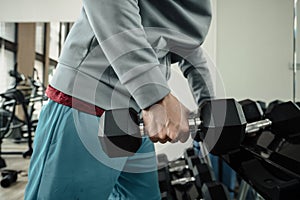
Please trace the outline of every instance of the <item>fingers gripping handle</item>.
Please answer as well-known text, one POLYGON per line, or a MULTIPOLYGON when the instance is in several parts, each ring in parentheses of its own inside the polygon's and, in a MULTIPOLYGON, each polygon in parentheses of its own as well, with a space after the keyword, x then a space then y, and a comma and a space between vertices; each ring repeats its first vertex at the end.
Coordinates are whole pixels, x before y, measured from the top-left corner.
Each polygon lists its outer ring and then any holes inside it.
MULTIPOLYGON (((131 156, 135 154, 138 150, 142 143, 142 137, 146 134, 144 124, 140 114, 131 108, 126 108, 124 109, 107 110, 103 115, 100 120, 100 126, 98 136, 102 148, 105 153, 110 157, 122 157, 131 156)), ((192 118, 188 120, 192 132, 197 131, 199 126, 201 123, 199 118, 192 118)))

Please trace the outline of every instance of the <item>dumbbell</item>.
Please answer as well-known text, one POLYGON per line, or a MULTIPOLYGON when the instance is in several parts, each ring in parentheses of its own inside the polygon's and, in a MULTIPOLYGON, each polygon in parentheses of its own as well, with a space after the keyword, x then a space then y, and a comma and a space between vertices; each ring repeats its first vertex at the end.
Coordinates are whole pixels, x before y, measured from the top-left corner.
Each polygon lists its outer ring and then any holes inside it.
POLYGON ((164 166, 168 166, 170 172, 172 173, 176 172, 180 172, 187 169, 190 170, 192 170, 193 166, 197 163, 196 158, 197 158, 194 150, 193 147, 188 147, 190 148, 186 148, 182 156, 179 158, 173 161, 169 161, 166 154, 161 153, 156 156, 157 158, 157 162, 161 167, 164 166))
POLYGON ((157 157, 158 169, 165 167, 169 169, 168 170, 171 174, 176 176, 177 177, 182 177, 188 172, 189 168, 187 164, 186 165, 186 160, 182 157, 174 161, 169 161, 166 155, 167 154, 160 153, 162 154, 158 154, 157 157))
MULTIPOLYGON (((182 184, 186 182, 192 181, 196 181, 200 178, 203 181, 208 181, 215 180, 215 178, 212 169, 209 169, 209 164, 206 164, 204 159, 199 157, 199 155, 197 155, 195 150, 194 147, 189 147, 184 151, 184 155, 180 158, 174 161, 169 162, 168 164, 170 173, 178 172, 186 170, 189 170, 189 174, 194 176, 195 179, 191 178, 192 179, 187 179, 184 177, 179 177, 183 179, 180 179, 174 180, 174 183, 182 184)), ((161 156, 158 156, 158 160, 162 160, 161 156)), ((199 184, 200 187, 203 184, 199 184)))
MULTIPOLYGON (((171 174, 173 176, 177 178, 181 178, 191 173, 194 165, 198 163, 199 158, 196 156, 195 151, 193 148, 194 147, 190 147, 184 150, 183 156, 174 161, 169 161, 168 163, 169 171, 171 174)), ((159 160, 159 157, 158 158, 159 160)))
POLYGON ((262 108, 261 109, 261 104, 258 102, 250 99, 246 99, 238 102, 241 106, 242 104, 242 109, 247 122, 248 123, 249 123, 261 120, 263 119, 264 112, 262 108))
POLYGON ((274 100, 270 102, 269 103, 267 107, 266 108, 266 113, 268 110, 268 112, 273 109, 273 107, 284 102, 284 101, 277 99, 275 100, 274 100))
MULTIPOLYGON (((176 175, 179 173, 176 173, 172 172, 172 168, 169 168, 169 170, 171 177, 171 185, 174 189, 177 199, 199 199, 201 196, 201 188, 198 188, 196 184, 196 179, 198 178, 193 176, 192 170, 193 168, 187 165, 187 171, 185 168, 186 173, 182 174, 181 178, 176 175)), ((191 165, 191 162, 188 163, 191 165)))
POLYGON ((14 170, 3 170, 1 173, 2 177, 3 177, 1 181, 1 185, 3 188, 7 188, 8 187, 13 183, 17 181, 17 178, 18 172, 14 170))
MULTIPOLYGON (((130 156, 134 155, 139 148, 142 142, 143 131, 143 124, 141 118, 135 110, 131 108, 121 109, 109 110, 105 111, 100 119, 100 123, 98 137, 102 148, 105 153, 110 157, 117 157, 130 156)), ((224 126, 224 120, 222 120, 212 126, 210 122, 210 118, 205 119, 205 115, 206 116, 210 117, 210 113, 204 113, 211 111, 208 109, 204 109, 210 104, 204 103, 203 109, 199 109, 189 120, 190 131, 195 139, 200 137, 198 135, 201 126, 201 133, 205 133, 209 129, 222 130, 228 132, 237 132, 242 128, 236 127, 236 124, 231 124, 230 121, 232 121, 230 117, 236 118, 237 113, 235 104, 238 103, 233 99, 225 99, 223 100, 207 100, 204 102, 210 102, 214 104, 221 104, 217 106, 233 108, 234 110, 233 114, 227 114, 231 112, 226 112, 227 123, 225 128, 224 126), (201 112, 204 117, 203 124, 199 117, 200 110, 202 110, 201 112)), ((218 109, 213 111, 218 113, 218 109)), ((240 141, 239 139, 236 140, 240 141)))
POLYGON ((230 198, 228 189, 221 182, 217 181, 213 172, 212 168, 205 163, 200 163, 202 164, 195 165, 193 169, 193 176, 189 177, 184 177, 180 179, 174 180, 171 181, 171 185, 177 187, 181 188, 180 187, 184 190, 186 185, 190 185, 194 184, 197 190, 198 194, 201 199, 220 200, 229 200, 230 198))
POLYGON ((191 168, 191 177, 184 177, 177 179, 172 180, 171 184, 174 185, 183 185, 190 182, 194 182, 198 188, 201 188, 203 184, 203 183, 208 182, 215 181, 216 179, 214 173, 212 169, 208 164, 200 162, 200 158, 196 159, 196 157, 194 157, 190 160, 194 159, 194 163, 192 167, 191 168))
MULTIPOLYGON (((217 99, 204 101, 200 107, 196 117, 189 119, 189 122, 191 133, 195 134, 194 138, 205 142, 212 154, 222 154, 238 148, 247 133, 252 133, 262 128, 270 127, 273 132, 279 134, 290 134, 300 132, 300 127, 298 123, 300 119, 300 114, 299 107, 291 101, 282 103, 275 105, 272 110, 266 111, 265 115, 265 119, 253 122, 247 124, 241 105, 234 99, 217 99)), ((139 126, 140 122, 141 122, 137 112, 132 109, 118 109, 105 112, 100 124, 99 139, 104 152, 110 157, 129 156, 134 154, 138 149, 142 143, 143 125, 139 126)))
POLYGON ((217 181, 212 168, 208 163, 206 163, 204 159, 200 159, 198 156, 194 155, 194 156, 189 157, 188 161, 192 162, 193 166, 191 176, 187 177, 184 177, 177 179, 171 181, 171 185, 176 188, 182 191, 187 190, 189 189, 190 193, 194 196, 198 196, 197 200, 198 199, 205 199, 222 200, 224 199, 229 200, 229 193, 227 189, 222 183, 217 181), (194 187, 194 191, 192 190, 193 185, 194 187))
MULTIPOLYGON (((188 169, 195 179, 191 179, 190 181, 196 181, 197 187, 201 187, 203 182, 206 182, 216 180, 213 172, 210 160, 208 156, 209 161, 203 157, 196 154, 194 147, 190 147, 185 150, 184 155, 183 157, 179 159, 174 162, 169 163, 169 171, 171 172, 183 169, 188 169), (178 163, 182 163, 182 159, 186 162, 183 162, 184 167, 180 168, 180 164, 179 166, 178 163)), ((186 181, 183 177, 182 181, 184 182, 186 181)), ((176 181, 180 184, 180 180, 176 181)), ((199 147, 200 149, 200 144, 199 147)))
POLYGON ((201 187, 202 195, 203 199, 208 200, 229 200, 230 198, 228 190, 221 182, 217 181, 211 181, 213 182, 208 182, 203 184, 202 189, 201 187))
MULTIPOLYGON (((213 142, 218 139, 217 148, 221 140, 228 140, 228 134, 232 135, 231 136, 230 142, 234 143, 240 143, 243 137, 242 131, 245 129, 246 123, 241 106, 233 99, 217 99, 215 100, 207 100, 201 105, 196 113, 193 114, 189 120, 190 132, 195 140, 202 140, 205 135, 212 136, 213 142)), ((100 125, 98 137, 104 152, 110 157, 132 156, 139 148, 142 142, 143 128, 143 124, 137 112, 131 108, 126 108, 124 109, 106 110, 100 119, 100 125)), ((233 149, 231 144, 224 144, 222 141, 221 150, 233 149)), ((218 151, 218 148, 211 149, 218 151)))
POLYGON ((247 132, 251 132, 255 131, 260 127, 262 128, 269 127, 271 131, 275 134, 283 136, 287 136, 291 134, 300 133, 300 127, 298 123, 299 123, 300 117, 300 108, 294 103, 290 101, 286 102, 282 102, 268 106, 268 107, 264 115, 264 119, 259 122, 255 122, 248 125, 247 126, 247 132))
MULTIPOLYGON (((142 121, 138 113, 134 109, 130 108, 121 109, 109 110, 105 111, 100 119, 100 123, 98 137, 102 148, 105 153, 110 157, 115 157, 132 156, 138 150, 142 143, 142 137, 144 134, 144 130, 142 121)), ((192 119, 189 123, 191 128, 193 128, 200 122, 196 119, 192 119)))
MULTIPOLYGON (((280 123, 282 124, 275 125, 278 127, 271 127, 273 133, 278 134, 282 136, 300 132, 299 127, 297 129, 297 124, 296 122, 298 118, 297 117, 299 114, 299 107, 297 104, 290 102, 285 102, 278 100, 276 100, 270 103, 264 115, 260 112, 261 108, 260 107, 255 101, 248 99, 240 102, 243 108, 244 114, 247 120, 247 122, 251 122, 256 121, 252 119, 259 119, 266 118, 266 121, 270 120, 273 121, 277 120, 278 121, 277 119, 281 118, 280 123), (247 102, 246 104, 242 102, 247 102)), ((251 131, 254 133, 255 129, 251 131)))
POLYGON ((158 174, 159 188, 160 188, 161 198, 163 200, 173 200, 175 196, 175 192, 171 184, 171 177, 169 171, 168 165, 169 161, 166 154, 158 154, 157 157, 157 163, 158 171, 157 169, 158 174))
POLYGON ((183 178, 171 181, 171 185, 174 186, 182 186, 182 188, 184 191, 185 187, 183 187, 183 186, 195 184, 198 194, 198 198, 210 200, 228 200, 230 199, 228 190, 221 182, 214 180, 202 180, 202 183, 200 187, 197 183, 197 179, 194 177, 186 177, 184 178, 183 178))
MULTIPOLYGON (((199 193, 195 185, 195 179, 192 175, 193 164, 197 163, 195 158, 196 158, 193 148, 187 148, 185 151, 183 156, 178 159, 174 161, 169 161, 165 154, 157 154, 158 170, 158 176, 161 195, 163 199, 169 199, 170 197, 180 195, 178 194, 187 195, 198 196, 199 193)), ((176 197, 172 199, 177 199, 176 197)))
MULTIPOLYGON (((172 178, 169 180, 164 179, 162 184, 160 181, 160 186, 164 186, 165 190, 169 188, 168 192, 164 192, 168 197, 175 194, 174 192, 178 195, 194 197, 191 199, 217 199, 215 200, 224 199, 229 199, 229 193, 225 186, 221 183, 217 181, 211 166, 211 162, 199 157, 193 147, 185 149, 183 156, 177 160, 169 162, 167 157, 165 154, 161 154, 157 155, 158 163, 163 164, 163 166, 172 167, 177 166, 184 161, 187 165, 192 170, 190 174, 184 174, 187 176, 176 179, 170 173, 166 175, 166 170, 163 176, 159 175, 160 179, 166 177, 172 178), (175 163, 179 160, 180 162, 175 163)), ((202 144, 199 144, 199 148, 202 149, 202 144)), ((177 199, 187 199, 182 197, 177 199)), ((169 168, 169 171, 173 168, 169 168)))
MULTIPOLYGON (((203 132, 206 133, 205 137, 211 134, 220 134, 219 139, 214 146, 210 147, 212 153, 217 155, 226 153, 231 150, 238 149, 246 134, 252 133, 268 127, 274 134, 282 135, 288 135, 298 133, 300 132, 300 127, 298 123, 300 120, 300 109, 294 102, 289 101, 274 105, 273 108, 266 111, 264 119, 250 123, 246 123, 245 116, 241 108, 238 108, 242 105, 234 104, 227 104, 227 110, 225 119, 225 123, 223 123, 223 130, 216 133, 209 128, 203 132), (230 131, 230 126, 236 125, 235 130, 230 131), (228 119, 232 119, 229 122, 228 119), (230 110, 228 113, 228 109, 230 110)), ((204 120, 211 118, 214 123, 220 123, 220 120, 218 120, 218 112, 207 112, 207 111, 203 113, 209 113, 213 116, 202 116, 204 120)), ((206 106, 205 109, 210 109, 210 107, 218 107, 215 103, 219 103, 216 101, 208 102, 210 106, 206 106)), ((208 127, 208 125, 204 124, 203 127, 208 127)), ((199 139, 204 139, 203 135, 199 139)), ((260 106, 257 103, 256 106, 260 106)))

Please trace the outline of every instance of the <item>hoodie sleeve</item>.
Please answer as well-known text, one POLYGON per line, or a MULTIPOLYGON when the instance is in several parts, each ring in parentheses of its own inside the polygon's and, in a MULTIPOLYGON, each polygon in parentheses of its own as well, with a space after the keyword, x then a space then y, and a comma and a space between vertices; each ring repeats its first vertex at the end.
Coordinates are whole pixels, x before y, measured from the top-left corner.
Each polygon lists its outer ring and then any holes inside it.
POLYGON ((83 7, 87 15, 89 22, 100 45, 106 57, 116 73, 121 83, 126 87, 141 109, 148 107, 160 100, 170 92, 170 90, 166 80, 159 67, 160 64, 153 49, 147 40, 141 21, 141 17, 139 11, 138 0, 83 0, 83 7))
POLYGON ((187 78, 188 82, 190 88, 196 103, 200 106, 204 99, 211 99, 216 97, 212 76, 212 72, 215 70, 212 65, 211 67, 209 64, 201 47, 200 47, 194 51, 188 56, 181 60, 178 64, 185 78, 187 78))

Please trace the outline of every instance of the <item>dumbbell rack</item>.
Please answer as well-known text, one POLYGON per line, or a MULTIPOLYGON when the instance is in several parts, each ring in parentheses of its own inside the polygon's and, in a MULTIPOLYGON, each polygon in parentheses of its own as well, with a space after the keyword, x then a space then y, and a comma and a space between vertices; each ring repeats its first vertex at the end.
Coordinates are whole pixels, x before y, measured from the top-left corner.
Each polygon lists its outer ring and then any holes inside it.
POLYGON ((254 137, 246 138, 238 151, 228 153, 228 154, 221 156, 227 163, 230 167, 234 169, 241 178, 258 192, 263 198, 275 200, 292 199, 299 199, 300 195, 300 149, 300 134, 289 137, 284 137, 273 134, 271 131, 263 131, 254 137))
POLYGON ((158 167, 159 183, 161 192, 161 196, 163 200, 187 200, 191 199, 195 200, 198 199, 225 200, 229 200, 229 194, 226 187, 221 183, 216 180, 215 176, 211 167, 210 160, 208 156, 200 158, 198 154, 193 147, 192 147, 185 150, 184 155, 180 158, 174 161, 168 161, 166 154, 159 154, 157 157, 158 163, 158 167))
POLYGON ((240 200, 249 199, 249 195, 253 189, 260 198, 258 199, 269 199, 273 200, 290 199, 299 199, 300 195, 300 149, 299 108, 290 102, 275 101, 271 102, 263 113, 255 101, 249 99, 238 102, 242 105, 247 122, 251 122, 267 118, 273 113, 272 121, 282 121, 275 128, 257 129, 252 133, 246 136, 238 149, 219 156, 231 167, 236 171, 238 176, 242 179, 239 186, 239 194, 236 199, 240 200))

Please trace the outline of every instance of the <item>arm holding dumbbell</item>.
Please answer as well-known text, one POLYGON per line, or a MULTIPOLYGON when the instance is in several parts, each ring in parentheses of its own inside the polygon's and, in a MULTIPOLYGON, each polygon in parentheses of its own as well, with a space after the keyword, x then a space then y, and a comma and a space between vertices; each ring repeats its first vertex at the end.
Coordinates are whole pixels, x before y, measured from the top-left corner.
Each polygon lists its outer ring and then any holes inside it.
MULTIPOLYGON (((143 118, 145 126, 146 131, 150 137, 153 142, 158 142, 164 143, 168 141, 173 142, 179 141, 184 142, 188 139, 189 135, 189 130, 188 117, 190 112, 184 105, 180 103, 176 97, 169 93, 169 94, 160 101, 154 105, 148 108, 143 110, 143 118)), ((199 47, 191 52, 187 57, 179 62, 179 66, 184 76, 187 80, 195 101, 199 106, 203 100, 208 99, 214 98, 215 94, 212 80, 208 63, 204 55, 203 51, 201 47, 199 47)))
POLYGON ((118 1, 119 3, 112 3, 109 1, 105 1, 106 7, 92 1, 85 0, 83 3, 85 7, 86 14, 90 19, 91 26, 107 59, 118 76, 120 81, 126 88, 135 100, 140 108, 144 110, 143 115, 146 130, 153 142, 157 142, 176 141, 176 140, 185 141, 187 136, 180 137, 188 130, 187 119, 184 119, 185 115, 185 109, 180 110, 183 107, 179 101, 169 93, 167 81, 161 72, 159 66, 160 65, 154 50, 148 41, 141 23, 142 19, 139 13, 138 1, 118 1), (117 45, 118 40, 122 41, 124 47, 126 47, 127 54, 121 55, 124 53, 116 50, 112 52, 111 48, 117 45), (152 111, 158 105, 163 108, 163 116, 152 111), (113 19, 118 26, 111 26, 111 20, 106 19, 113 19), (97 15, 101 11, 102 15, 97 15), (105 32, 101 27, 105 27, 105 32), (162 116, 165 120, 160 120, 162 116), (106 17, 101 17, 105 14, 106 17), (152 105, 159 100, 155 105, 152 105))
MULTIPOLYGON (((173 142, 180 140, 181 142, 185 142, 189 136, 188 132, 189 130, 188 118, 189 114, 189 110, 175 98, 172 94, 168 94, 166 97, 153 106, 147 109, 143 110, 143 118, 145 125, 146 130, 150 137, 153 142, 158 142, 164 143, 168 141, 173 142)), ((214 92, 212 80, 208 63, 204 55, 202 48, 198 46, 198 48, 192 51, 185 59, 180 59, 179 66, 185 78, 188 80, 189 86, 194 97, 195 102, 200 105, 203 100, 208 99, 214 98, 215 94, 214 92)))

